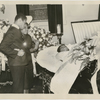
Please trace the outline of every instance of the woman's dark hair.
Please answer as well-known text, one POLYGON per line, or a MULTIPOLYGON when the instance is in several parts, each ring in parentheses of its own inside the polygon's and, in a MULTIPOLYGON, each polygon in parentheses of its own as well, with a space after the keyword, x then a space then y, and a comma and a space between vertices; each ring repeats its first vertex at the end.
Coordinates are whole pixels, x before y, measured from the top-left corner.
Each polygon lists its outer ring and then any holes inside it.
POLYGON ((25 23, 27 26, 28 28, 29 24, 27 23, 25 23))
POLYGON ((28 23, 24 23, 27 25, 27 26, 29 30, 30 26, 28 23))
POLYGON ((16 15, 15 20, 16 22, 20 17, 22 20, 26 20, 27 18, 24 14, 20 13, 16 15))

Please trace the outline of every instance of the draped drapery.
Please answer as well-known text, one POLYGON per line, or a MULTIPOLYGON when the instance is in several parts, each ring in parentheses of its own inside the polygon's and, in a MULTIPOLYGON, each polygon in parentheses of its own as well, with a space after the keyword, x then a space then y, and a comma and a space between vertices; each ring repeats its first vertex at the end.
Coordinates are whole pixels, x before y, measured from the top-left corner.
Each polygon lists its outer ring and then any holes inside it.
POLYGON ((23 13, 25 15, 29 15, 29 5, 23 5, 19 4, 21 5, 16 5, 17 13, 18 14, 19 13, 23 13))
MULTIPOLYGON (((61 31, 63 34, 63 18, 62 14, 63 16, 62 11, 62 5, 60 4, 54 5, 48 4, 47 7, 48 20, 49 30, 51 33, 57 33, 57 24, 60 24, 61 26, 61 31)), ((23 13, 25 15, 29 15, 29 5, 24 5, 26 4, 22 5, 24 4, 18 4, 16 5, 17 11, 17 15, 19 13, 23 13)))
POLYGON ((61 24, 61 32, 63 32, 63 23, 62 10, 62 5, 58 4, 60 5, 47 5, 48 16, 48 20, 49 30, 51 33, 57 33, 57 24, 61 24))
POLYGON ((100 5, 99 3, 98 15, 98 19, 100 22, 100 5))

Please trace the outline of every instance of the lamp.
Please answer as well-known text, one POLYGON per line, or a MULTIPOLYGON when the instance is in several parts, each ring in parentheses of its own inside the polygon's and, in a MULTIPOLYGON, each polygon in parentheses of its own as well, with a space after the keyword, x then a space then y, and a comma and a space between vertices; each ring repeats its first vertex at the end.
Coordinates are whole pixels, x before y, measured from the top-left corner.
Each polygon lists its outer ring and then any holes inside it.
POLYGON ((4 4, 0 4, 0 10, 4 15, 5 9, 5 5, 4 4))
POLYGON ((58 41, 59 41, 59 44, 61 44, 61 38, 63 34, 62 35, 61 28, 61 24, 57 24, 57 33, 56 33, 58 41))

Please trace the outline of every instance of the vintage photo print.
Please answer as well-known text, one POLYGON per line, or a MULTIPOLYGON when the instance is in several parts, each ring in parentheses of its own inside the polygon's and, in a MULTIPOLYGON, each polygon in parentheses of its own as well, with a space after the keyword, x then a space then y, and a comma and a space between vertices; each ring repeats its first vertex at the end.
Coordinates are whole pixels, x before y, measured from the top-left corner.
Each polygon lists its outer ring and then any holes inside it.
POLYGON ((0 1, 0 99, 13 99, 11 98, 20 99, 99 99, 100 89, 100 2, 98 1, 39 1, 30 1, 27 0, 23 1, 0 1))

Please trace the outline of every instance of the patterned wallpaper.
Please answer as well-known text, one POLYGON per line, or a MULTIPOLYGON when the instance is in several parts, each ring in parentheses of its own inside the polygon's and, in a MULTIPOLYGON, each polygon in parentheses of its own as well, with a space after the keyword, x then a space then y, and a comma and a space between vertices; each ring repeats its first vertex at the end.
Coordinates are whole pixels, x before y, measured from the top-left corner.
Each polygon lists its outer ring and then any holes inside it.
POLYGON ((48 19, 47 10, 47 5, 30 5, 29 8, 30 12, 30 16, 31 14, 33 16, 33 20, 47 20, 48 19))

